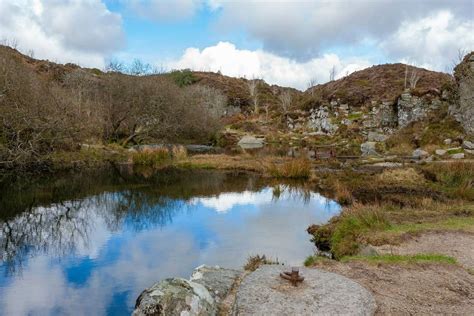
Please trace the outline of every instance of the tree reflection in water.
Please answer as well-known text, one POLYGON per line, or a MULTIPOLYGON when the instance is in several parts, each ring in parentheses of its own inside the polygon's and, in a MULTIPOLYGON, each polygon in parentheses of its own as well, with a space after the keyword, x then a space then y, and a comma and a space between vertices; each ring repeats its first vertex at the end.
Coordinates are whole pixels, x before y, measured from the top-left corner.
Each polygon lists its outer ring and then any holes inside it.
MULTIPOLYGON (((21 272, 24 262, 29 258, 41 253, 59 258, 76 252, 78 248, 87 248, 89 244, 89 235, 101 218, 110 232, 120 230, 124 225, 136 231, 158 226, 164 226, 171 222, 174 216, 185 209, 189 200, 196 197, 217 196, 222 192, 258 191, 268 184, 268 180, 264 180, 254 175, 207 171, 191 173, 173 170, 143 177, 135 174, 121 173, 116 169, 114 173, 108 170, 99 173, 95 172, 54 177, 47 179, 31 180, 25 181, 21 179, 8 183, 0 183, 0 210, 0 256, 8 273, 21 272)), ((292 197, 307 202, 311 196, 311 191, 291 184, 273 184, 273 198, 277 199, 283 190, 292 197)))

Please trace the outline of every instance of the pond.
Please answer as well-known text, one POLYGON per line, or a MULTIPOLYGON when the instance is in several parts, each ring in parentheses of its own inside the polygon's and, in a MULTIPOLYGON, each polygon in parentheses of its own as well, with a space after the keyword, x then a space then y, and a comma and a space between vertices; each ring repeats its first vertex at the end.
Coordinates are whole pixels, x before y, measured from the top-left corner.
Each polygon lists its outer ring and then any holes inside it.
POLYGON ((250 255, 263 254, 282 263, 301 265, 305 257, 313 252, 313 247, 306 229, 309 224, 326 222, 340 211, 338 204, 305 188, 302 184, 277 182, 254 175, 234 172, 198 171, 133 172, 125 167, 112 170, 94 171, 37 178, 8 180, 0 183, 0 315, 129 315, 140 292, 161 279, 177 276, 188 278, 194 268, 202 264, 241 268, 250 255))

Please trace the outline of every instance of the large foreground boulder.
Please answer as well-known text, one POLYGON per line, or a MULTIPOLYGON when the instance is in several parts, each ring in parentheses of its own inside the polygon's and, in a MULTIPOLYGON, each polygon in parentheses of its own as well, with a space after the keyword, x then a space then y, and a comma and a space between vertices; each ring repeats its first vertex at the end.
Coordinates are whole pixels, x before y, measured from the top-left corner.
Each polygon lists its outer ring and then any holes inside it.
POLYGON ((243 280, 238 291, 232 315, 373 315, 376 308, 376 303, 370 292, 357 283, 340 275, 323 271, 318 269, 300 267, 300 273, 305 278, 302 283, 295 287, 278 275, 289 267, 275 265, 264 265, 248 276, 243 280))
POLYGON ((218 267, 201 266, 196 268, 190 280, 179 278, 174 278, 166 279, 155 284, 151 287, 143 291, 137 299, 135 309, 133 313, 134 316, 165 315, 207 315, 218 315, 221 301, 225 298, 242 272, 237 270, 225 269, 218 267))
POLYGON ((450 109, 451 114, 460 122, 466 132, 471 135, 474 135, 474 51, 465 56, 463 60, 455 69, 455 76, 457 87, 457 92, 458 98, 457 103, 451 106, 450 109))

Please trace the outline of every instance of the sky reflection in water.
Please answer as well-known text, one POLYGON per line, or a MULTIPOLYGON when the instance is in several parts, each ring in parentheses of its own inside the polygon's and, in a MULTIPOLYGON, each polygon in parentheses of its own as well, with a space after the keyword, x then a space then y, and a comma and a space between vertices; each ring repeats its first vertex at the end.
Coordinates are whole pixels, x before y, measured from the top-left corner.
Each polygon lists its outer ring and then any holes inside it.
POLYGON ((264 254, 287 264, 300 264, 313 248, 305 229, 311 223, 323 223, 339 212, 339 205, 315 193, 303 193, 280 185, 281 193, 278 198, 274 187, 264 187, 258 191, 226 192, 211 196, 198 196, 184 199, 174 198, 151 199, 145 203, 141 200, 128 197, 126 205, 122 200, 134 191, 105 192, 100 194, 45 207, 37 207, 4 222, 0 238, 3 247, 0 256, 0 311, 1 315, 62 315, 66 314, 81 315, 128 315, 133 308, 136 297, 144 289, 160 279, 175 276, 188 277, 197 265, 206 264, 240 268, 250 254, 264 254), (19 244, 4 242, 9 239, 23 241, 19 244), (117 208, 125 212, 117 217, 117 208))

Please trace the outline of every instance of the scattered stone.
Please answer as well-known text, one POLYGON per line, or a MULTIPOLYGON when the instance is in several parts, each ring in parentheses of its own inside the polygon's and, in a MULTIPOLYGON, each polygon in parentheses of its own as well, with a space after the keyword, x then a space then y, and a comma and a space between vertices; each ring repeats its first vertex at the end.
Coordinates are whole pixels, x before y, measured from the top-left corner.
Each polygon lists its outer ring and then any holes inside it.
POLYGON ((465 151, 464 149, 465 153, 467 153, 471 155, 474 155, 474 150, 465 149, 465 151))
POLYGON ((373 142, 384 142, 387 138, 387 136, 386 135, 375 132, 369 132, 368 135, 368 141, 373 142))
POLYGON ((450 138, 446 139, 445 138, 444 143, 446 145, 450 145, 452 143, 452 139, 448 139, 450 138))
POLYGON ((262 148, 264 145, 264 140, 261 138, 257 138, 253 136, 247 135, 243 137, 242 137, 238 143, 238 144, 241 148, 246 149, 262 148))
POLYGON ((376 150, 376 142, 364 142, 366 143, 362 143, 360 147, 361 148, 362 156, 371 156, 378 155, 377 151, 376 150))
POLYGON ((446 150, 442 149, 438 149, 435 151, 436 155, 441 156, 445 155, 447 152, 446 150))
POLYGON ((373 315, 376 308, 376 303, 370 292, 357 283, 343 276, 318 269, 299 267, 300 274, 304 277, 304 281, 296 287, 278 275, 288 269, 288 267, 276 265, 264 265, 249 275, 243 280, 237 293, 236 302, 234 306, 233 315, 373 315))
POLYGON ((474 150, 474 143, 469 141, 465 140, 462 145, 463 148, 466 149, 470 150, 474 150))
POLYGON ((463 153, 455 153, 457 154, 452 154, 451 157, 453 159, 463 159, 465 158, 465 154, 463 153))
POLYGON ((412 157, 419 159, 425 158, 429 156, 429 153, 419 148, 415 150, 414 150, 412 154, 412 157))
POLYGON ((434 160, 434 156, 432 155, 427 158, 423 160, 426 162, 432 162, 434 160))
POLYGON ((133 313, 134 316, 157 315, 217 315, 219 312, 219 305, 229 292, 238 278, 242 275, 242 271, 206 266, 203 265, 195 269, 191 278, 187 280, 180 278, 174 278, 166 279, 155 284, 151 287, 143 291, 137 299, 135 309, 133 313))

